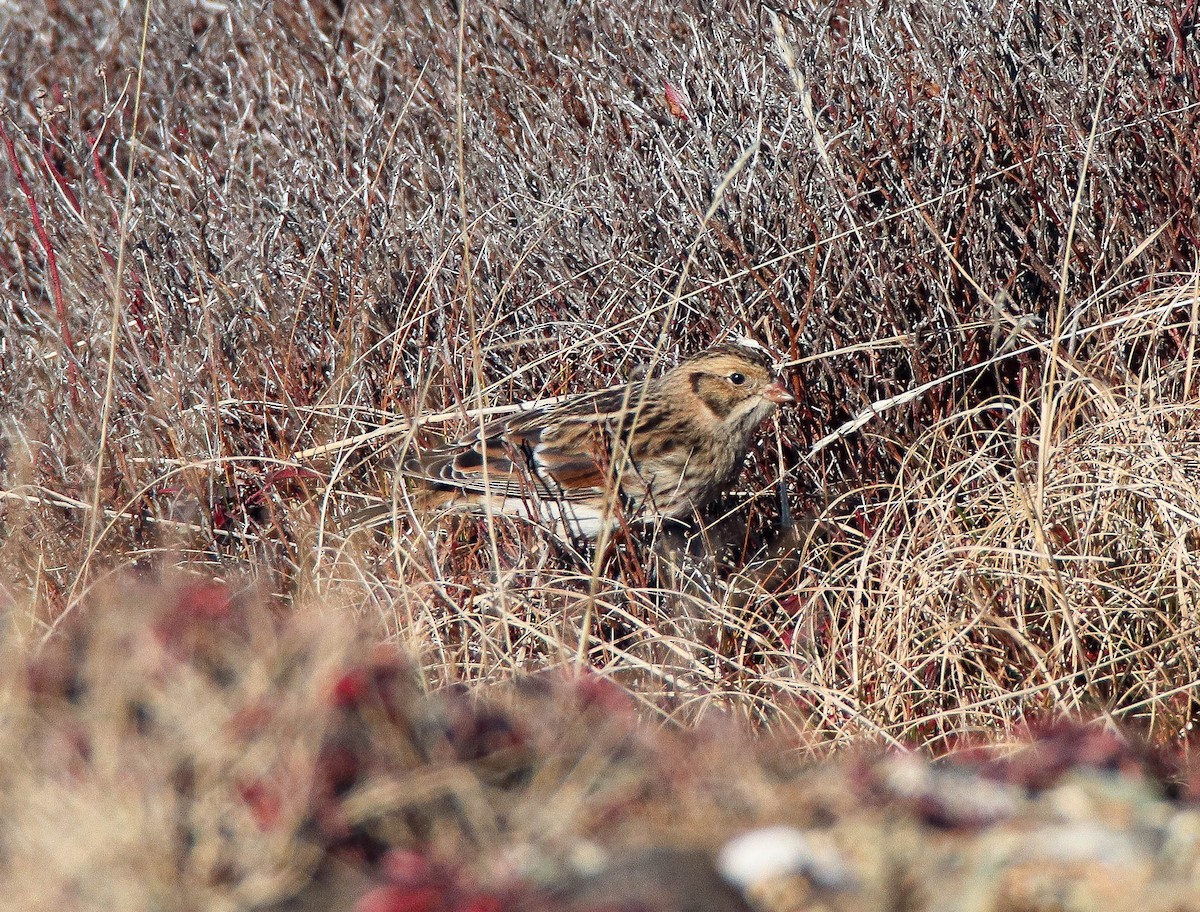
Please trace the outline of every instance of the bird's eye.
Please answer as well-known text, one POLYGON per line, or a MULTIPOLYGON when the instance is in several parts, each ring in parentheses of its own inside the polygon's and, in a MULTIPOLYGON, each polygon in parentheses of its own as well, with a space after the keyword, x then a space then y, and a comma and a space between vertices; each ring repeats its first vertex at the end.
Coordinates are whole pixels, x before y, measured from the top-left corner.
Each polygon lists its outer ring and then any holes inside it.
POLYGON ((736 386, 740 386, 744 384, 746 379, 745 375, 740 372, 733 372, 728 376, 729 381, 736 386))

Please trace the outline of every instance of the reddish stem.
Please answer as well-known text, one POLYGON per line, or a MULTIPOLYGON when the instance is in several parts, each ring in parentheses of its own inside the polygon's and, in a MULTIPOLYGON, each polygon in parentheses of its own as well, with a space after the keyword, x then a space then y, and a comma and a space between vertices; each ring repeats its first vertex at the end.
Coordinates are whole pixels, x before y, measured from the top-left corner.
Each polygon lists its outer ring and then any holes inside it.
POLYGON ((13 142, 2 120, 0 120, 0 139, 4 144, 18 184, 29 206, 34 230, 45 252, 52 292, 63 344, 66 351, 66 362, 72 402, 77 408, 79 404, 79 379, 72 337, 69 326, 62 291, 56 255, 41 219, 39 210, 31 189, 26 180, 15 151, 13 142))
POLYGON ((47 151, 43 146, 42 153, 42 163, 44 168, 57 185, 70 205, 77 215, 82 215, 82 209, 77 196, 60 170, 54 165, 49 156, 47 151))

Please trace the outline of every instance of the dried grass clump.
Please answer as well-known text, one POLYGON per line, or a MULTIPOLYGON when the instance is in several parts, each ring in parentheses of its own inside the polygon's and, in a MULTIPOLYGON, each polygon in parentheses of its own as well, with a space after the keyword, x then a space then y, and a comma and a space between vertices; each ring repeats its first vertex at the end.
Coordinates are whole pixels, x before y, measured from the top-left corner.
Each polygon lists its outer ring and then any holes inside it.
POLYGON ((1157 350, 1168 338, 1192 352, 1197 339, 1195 284, 1190 283, 1167 295, 1147 295, 1106 328, 1053 348, 1054 368, 1025 369, 1021 394, 994 398, 940 422, 912 443, 895 481, 869 492, 854 491, 826 509, 831 534, 808 554, 808 570, 794 594, 808 607, 798 634, 809 638, 799 670, 794 658, 768 675, 782 692, 838 695, 821 713, 831 735, 844 724, 885 737, 953 745, 962 735, 992 738, 1019 723, 1064 713, 1137 721, 1161 740, 1191 739, 1200 644, 1196 605, 1200 584, 1196 517, 1200 517, 1195 456, 1200 427, 1190 368, 1146 359, 1132 366, 1130 352, 1157 350))

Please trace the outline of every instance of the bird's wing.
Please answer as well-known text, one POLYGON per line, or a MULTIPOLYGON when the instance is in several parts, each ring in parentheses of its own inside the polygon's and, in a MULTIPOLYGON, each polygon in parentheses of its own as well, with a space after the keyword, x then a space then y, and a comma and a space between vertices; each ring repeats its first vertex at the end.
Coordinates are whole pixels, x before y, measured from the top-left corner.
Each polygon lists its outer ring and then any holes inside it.
POLYGON ((635 424, 640 431, 654 422, 646 403, 639 401, 640 389, 613 389, 577 397, 562 404, 538 420, 528 420, 522 415, 510 424, 509 435, 522 439, 523 445, 531 455, 535 472, 561 489, 567 500, 596 493, 610 487, 615 468, 612 464, 635 424), (524 441, 523 434, 528 430, 537 433, 537 441, 524 441))
POLYGON ((552 407, 530 409, 484 425, 452 443, 438 448, 404 464, 404 473, 438 487, 497 497, 550 496, 570 501, 594 497, 607 483, 606 467, 611 427, 620 423, 626 396, 623 388, 575 397, 552 407))

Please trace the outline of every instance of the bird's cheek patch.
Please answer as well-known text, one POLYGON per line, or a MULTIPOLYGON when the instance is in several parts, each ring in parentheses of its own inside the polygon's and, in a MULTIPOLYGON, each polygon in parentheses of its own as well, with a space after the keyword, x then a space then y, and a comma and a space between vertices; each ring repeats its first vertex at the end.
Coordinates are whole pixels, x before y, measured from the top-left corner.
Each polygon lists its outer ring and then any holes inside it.
POLYGON ((709 375, 699 374, 693 374, 692 386, 702 404, 719 420, 727 418, 735 402, 731 397, 722 380, 709 375))

